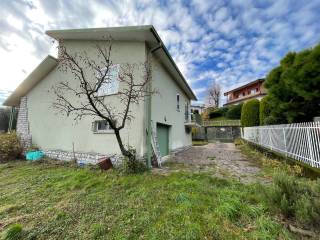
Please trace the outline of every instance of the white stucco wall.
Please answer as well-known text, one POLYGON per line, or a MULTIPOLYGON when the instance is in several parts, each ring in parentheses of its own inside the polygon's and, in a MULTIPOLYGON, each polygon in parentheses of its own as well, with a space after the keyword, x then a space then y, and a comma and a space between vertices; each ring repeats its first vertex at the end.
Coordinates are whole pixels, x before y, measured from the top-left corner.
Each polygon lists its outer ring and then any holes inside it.
POLYGON ((185 120, 185 104, 188 103, 190 109, 190 101, 185 94, 177 84, 166 70, 156 58, 152 57, 152 69, 153 73, 152 78, 152 87, 160 93, 152 96, 152 108, 151 117, 154 129, 156 129, 156 124, 159 123, 170 125, 169 136, 169 150, 175 150, 175 149, 191 145, 192 141, 191 133, 187 133, 184 126, 185 120), (176 96, 178 93, 180 96, 180 111, 177 111, 177 107, 176 96))
MULTIPOLYGON (((86 117, 77 123, 74 120, 72 115, 68 117, 58 114, 56 110, 51 107, 55 97, 51 87, 62 79, 68 79, 70 83, 76 83, 71 75, 67 75, 56 68, 49 74, 27 94, 28 102, 28 116, 33 143, 46 150, 57 150, 72 151, 73 142, 77 152, 92 152, 104 154, 119 154, 120 152, 116 139, 113 133, 97 134, 92 132, 91 126, 94 119, 90 117, 86 117)), ((141 104, 132 108, 135 118, 131 123, 127 124, 127 127, 121 131, 122 138, 125 144, 128 144, 136 148, 138 155, 143 155, 145 152, 145 128, 146 124, 144 118, 145 110, 144 101, 141 104)), ((121 63, 144 63, 146 59, 145 43, 139 42, 113 42, 111 55, 111 59, 114 64, 121 63)), ((93 42, 83 41, 69 41, 64 42, 69 52, 73 52, 86 51, 90 57, 95 58, 96 54, 94 47, 93 42)), ((119 104, 118 100, 116 96, 108 96, 108 101, 116 106, 119 104)))

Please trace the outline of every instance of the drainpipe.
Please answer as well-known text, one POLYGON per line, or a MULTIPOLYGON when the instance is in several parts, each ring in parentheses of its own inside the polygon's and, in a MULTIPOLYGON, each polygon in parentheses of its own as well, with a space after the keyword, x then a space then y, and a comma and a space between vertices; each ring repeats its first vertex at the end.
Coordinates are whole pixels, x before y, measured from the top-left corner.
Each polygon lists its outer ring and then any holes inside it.
MULTIPOLYGON (((152 107, 151 109, 152 101, 152 96, 151 93, 148 97, 147 104, 147 146, 147 167, 150 168, 151 168, 152 148, 152 135, 151 137, 152 131, 152 118, 151 120, 152 113, 151 115, 152 107)), ((152 63, 151 59, 152 61, 151 55, 157 50, 162 48, 162 45, 159 41, 159 45, 155 47, 149 51, 148 50, 147 60, 149 65, 150 63, 150 68, 152 68, 152 63)), ((151 76, 150 81, 148 85, 148 89, 150 93, 152 89, 152 75, 151 76)), ((151 69, 150 73, 152 74, 152 73, 152 69, 151 69)))

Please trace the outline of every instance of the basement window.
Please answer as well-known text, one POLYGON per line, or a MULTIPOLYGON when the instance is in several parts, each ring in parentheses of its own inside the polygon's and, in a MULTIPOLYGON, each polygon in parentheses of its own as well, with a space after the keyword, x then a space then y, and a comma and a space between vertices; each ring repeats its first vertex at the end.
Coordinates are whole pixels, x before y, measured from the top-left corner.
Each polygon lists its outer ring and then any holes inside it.
POLYGON ((110 127, 109 123, 105 120, 97 120, 92 123, 92 131, 95 133, 112 133, 114 132, 112 128, 110 127))

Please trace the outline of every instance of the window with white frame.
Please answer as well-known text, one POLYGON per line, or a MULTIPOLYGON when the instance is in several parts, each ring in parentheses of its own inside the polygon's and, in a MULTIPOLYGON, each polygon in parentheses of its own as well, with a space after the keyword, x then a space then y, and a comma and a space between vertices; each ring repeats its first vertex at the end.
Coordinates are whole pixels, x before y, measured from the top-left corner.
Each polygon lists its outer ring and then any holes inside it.
POLYGON ((176 104, 177 111, 180 111, 180 96, 178 93, 176 96, 177 106, 176 104))
POLYGON ((92 123, 92 131, 95 133, 112 133, 113 131, 113 130, 110 126, 108 122, 105 120, 97 120, 92 123))
MULTIPOLYGON (((118 78, 120 66, 119 64, 115 64, 117 65, 113 65, 109 66, 109 70, 105 78, 106 80, 105 79, 106 82, 102 84, 98 91, 98 96, 103 96, 110 95, 118 93, 119 85, 119 80, 118 78)), ((107 69, 105 69, 107 68, 103 69, 101 74, 104 74, 107 69)), ((102 77, 99 72, 99 75, 96 77, 102 77)))
POLYGON ((186 102, 185 107, 185 122, 189 122, 190 113, 189 110, 189 106, 188 102, 186 102))

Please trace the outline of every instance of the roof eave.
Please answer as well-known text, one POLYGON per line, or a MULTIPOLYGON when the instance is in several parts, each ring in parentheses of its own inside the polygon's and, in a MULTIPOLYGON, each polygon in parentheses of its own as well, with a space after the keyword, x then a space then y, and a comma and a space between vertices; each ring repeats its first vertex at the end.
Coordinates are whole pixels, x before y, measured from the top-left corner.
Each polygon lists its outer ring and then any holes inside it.
POLYGON ((160 37, 154 27, 152 25, 151 29, 151 33, 152 32, 159 43, 161 43, 162 47, 163 50, 168 57, 171 63, 174 67, 183 81, 184 83, 187 87, 190 92, 190 96, 189 96, 191 100, 197 101, 198 100, 196 96, 193 92, 186 80, 177 66, 169 52, 163 43, 160 37))

